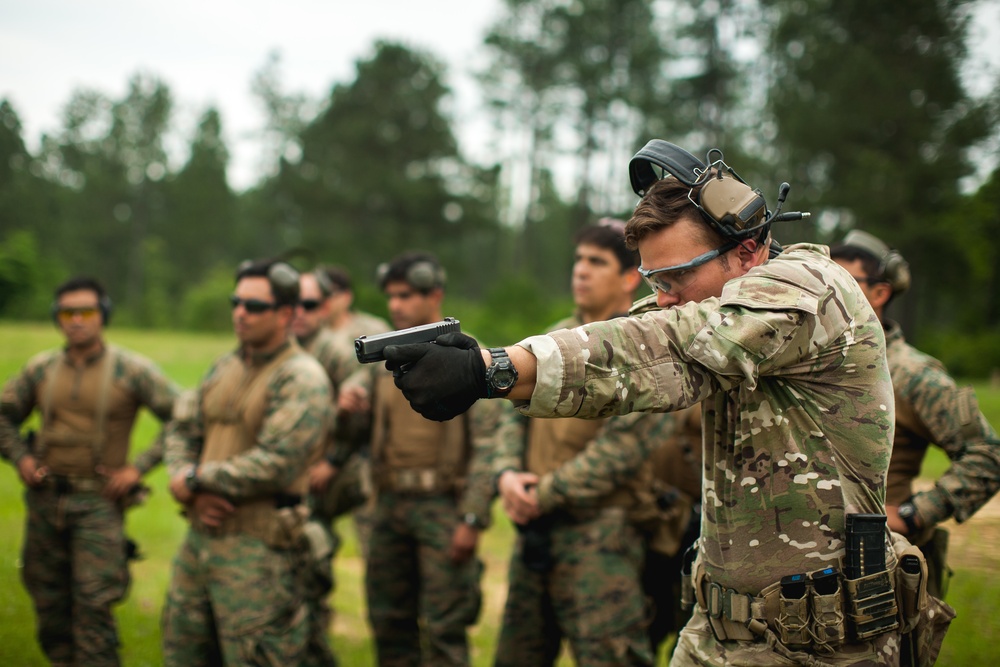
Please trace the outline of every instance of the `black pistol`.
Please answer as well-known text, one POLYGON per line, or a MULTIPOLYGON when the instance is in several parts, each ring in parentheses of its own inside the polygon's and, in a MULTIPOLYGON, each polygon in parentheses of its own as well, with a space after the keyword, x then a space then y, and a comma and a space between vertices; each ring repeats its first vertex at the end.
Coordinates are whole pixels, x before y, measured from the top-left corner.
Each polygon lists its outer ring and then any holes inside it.
POLYGON ((361 336, 355 340, 355 349, 358 360, 362 363, 372 363, 385 361, 384 350, 386 346, 419 343, 431 343, 440 335, 453 332, 461 332, 459 320, 447 316, 443 321, 413 327, 401 330, 367 336, 361 336))

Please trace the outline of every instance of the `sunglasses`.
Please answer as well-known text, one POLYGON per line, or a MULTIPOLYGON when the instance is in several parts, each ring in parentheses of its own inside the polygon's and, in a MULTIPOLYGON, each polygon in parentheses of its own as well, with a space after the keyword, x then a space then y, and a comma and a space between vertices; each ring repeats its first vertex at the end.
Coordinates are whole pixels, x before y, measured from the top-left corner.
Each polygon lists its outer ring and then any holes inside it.
POLYGON ((260 314, 278 307, 276 303, 263 301, 255 299, 242 299, 234 295, 230 295, 230 302, 233 310, 242 304, 247 313, 254 314, 260 314))
POLYGON ((94 306, 85 306, 83 307, 59 307, 56 312, 56 316, 60 322, 67 323, 71 322, 74 317, 78 316, 84 320, 89 320, 98 316, 100 312, 98 307, 94 306))
POLYGON ((314 311, 322 304, 322 300, 312 299, 302 299, 299 303, 303 310, 310 312, 314 311))
POLYGON ((638 270, 644 280, 654 292, 661 292, 665 294, 676 293, 688 287, 696 277, 695 269, 707 263, 739 245, 737 241, 728 241, 720 247, 698 256, 688 262, 678 265, 659 269, 647 270, 640 266, 638 270))

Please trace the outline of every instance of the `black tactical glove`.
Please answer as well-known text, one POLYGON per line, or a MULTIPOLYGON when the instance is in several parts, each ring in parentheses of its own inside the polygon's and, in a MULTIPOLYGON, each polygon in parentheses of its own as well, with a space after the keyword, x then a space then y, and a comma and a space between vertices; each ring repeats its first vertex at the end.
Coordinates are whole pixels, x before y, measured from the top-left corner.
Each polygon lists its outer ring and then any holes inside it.
POLYGON ((448 333, 438 336, 433 344, 423 343, 387 346, 383 351, 387 369, 393 371, 396 385, 410 403, 412 408, 425 418, 436 421, 446 421, 467 411, 478 399, 487 397, 486 370, 479 347, 474 338, 461 333, 448 333))

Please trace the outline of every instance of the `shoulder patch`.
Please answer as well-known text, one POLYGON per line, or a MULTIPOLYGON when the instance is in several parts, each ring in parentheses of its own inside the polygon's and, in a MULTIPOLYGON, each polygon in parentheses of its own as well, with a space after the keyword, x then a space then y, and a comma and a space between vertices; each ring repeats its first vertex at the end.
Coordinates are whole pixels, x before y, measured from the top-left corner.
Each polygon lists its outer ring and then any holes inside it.
POLYGON ((785 310, 793 310, 802 311, 814 315, 818 312, 819 296, 804 287, 765 276, 752 276, 730 281, 724 286, 720 301, 723 306, 737 305, 752 309, 785 310))

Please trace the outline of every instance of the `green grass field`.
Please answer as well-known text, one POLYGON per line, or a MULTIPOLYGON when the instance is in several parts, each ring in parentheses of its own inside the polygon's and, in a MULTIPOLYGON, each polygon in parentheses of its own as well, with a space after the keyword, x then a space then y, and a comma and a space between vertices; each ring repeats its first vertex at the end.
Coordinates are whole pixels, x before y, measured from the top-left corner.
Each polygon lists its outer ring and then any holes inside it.
MULTIPOLYGON (((132 566, 133 584, 128 598, 117 608, 125 667, 160 665, 159 615, 168 581, 171 560, 186 529, 166 488, 166 477, 161 467, 148 479, 154 491, 147 505, 129 512, 127 533, 140 544, 146 557, 132 566)), ((994 664, 998 653, 992 644, 1000 632, 1000 584, 995 577, 1000 564, 1000 511, 995 516, 977 517, 952 531, 959 549, 953 549, 954 576, 948 601, 959 611, 938 664, 945 665, 994 664)), ((11 466, 0 464, 0 533, 8 536, 0 542, 0 667, 46 665, 34 639, 34 614, 18 575, 24 516, 20 482, 11 466)), ((344 543, 336 559, 337 588, 331 599, 337 615, 329 638, 343 665, 351 667, 375 664, 364 610, 363 565, 358 553, 353 526, 348 518, 337 526, 344 543)), ((194 387, 212 359, 235 345, 232 336, 109 329, 108 340, 150 356, 183 387, 194 387)), ((484 537, 481 553, 486 565, 483 614, 472 631, 474 665, 490 665, 505 594, 507 561, 513 536, 509 522, 498 514, 496 524, 484 537)), ((60 345, 60 338, 52 326, 0 323, 0 380, 6 381, 34 353, 60 345)), ((1000 391, 979 383, 977 388, 982 408, 994 425, 1000 425, 1000 391)), ((143 414, 133 439, 136 449, 144 447, 155 436, 159 424, 147 414, 143 414)), ((925 464, 925 476, 937 475, 947 467, 947 459, 935 451, 925 464)), ((561 665, 574 664, 564 656, 561 665)))

